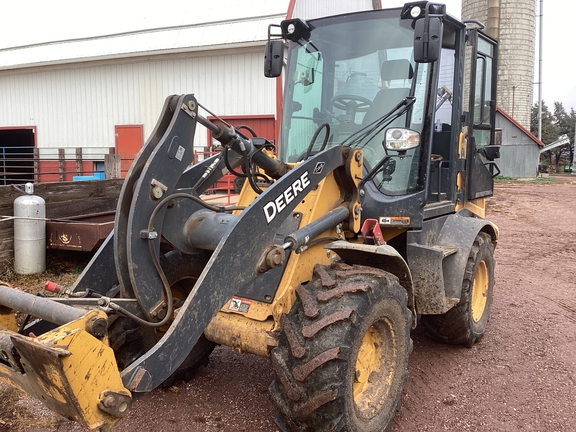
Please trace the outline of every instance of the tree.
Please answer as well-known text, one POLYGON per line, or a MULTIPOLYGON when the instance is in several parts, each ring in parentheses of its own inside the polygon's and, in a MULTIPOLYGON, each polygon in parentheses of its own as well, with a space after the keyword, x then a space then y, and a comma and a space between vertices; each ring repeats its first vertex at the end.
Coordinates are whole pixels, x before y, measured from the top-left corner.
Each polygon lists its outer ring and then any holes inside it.
MULTIPOLYGON (((542 105, 542 135, 541 139, 544 144, 548 144, 553 142, 557 139, 558 135, 554 117, 545 102, 543 100, 542 105)), ((531 115, 531 125, 530 130, 534 135, 538 136, 538 104, 534 104, 532 108, 531 115)))
MULTIPOLYGON (((574 160, 574 153, 576 145, 576 111, 572 107, 570 113, 571 124, 573 127, 573 133, 569 136, 572 141, 572 145, 570 147, 570 162, 571 164, 574 160)), ((573 173, 575 168, 576 167, 573 167, 573 173)))
POLYGON ((573 144, 575 120, 572 116, 574 112, 572 108, 570 116, 566 111, 562 102, 554 102, 554 112, 555 122, 559 135, 567 135, 570 139, 571 143, 558 147, 555 152, 556 158, 556 162, 558 165, 560 158, 564 157, 568 159, 570 164, 572 161, 573 144))
MULTIPOLYGON (((548 107, 544 101, 542 101, 542 132, 541 139, 544 144, 549 144, 555 141, 558 136, 557 130, 552 113, 550 112, 548 107)), ((537 102, 532 108, 531 113, 531 124, 530 131, 536 136, 538 136, 538 116, 539 108, 537 102)), ((545 155, 549 162, 552 163, 551 156, 551 151, 547 151, 545 155)))

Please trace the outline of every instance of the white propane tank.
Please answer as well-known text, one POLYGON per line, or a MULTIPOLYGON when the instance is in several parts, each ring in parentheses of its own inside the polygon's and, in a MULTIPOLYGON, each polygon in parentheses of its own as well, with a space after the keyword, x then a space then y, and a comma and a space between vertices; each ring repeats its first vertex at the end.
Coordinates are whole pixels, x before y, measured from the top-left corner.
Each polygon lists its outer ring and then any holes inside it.
POLYGON ((34 187, 32 183, 26 183, 25 188, 26 195, 20 196, 14 200, 14 269, 17 274, 31 274, 44 272, 46 268, 46 243, 45 200, 38 196, 33 195, 34 187))

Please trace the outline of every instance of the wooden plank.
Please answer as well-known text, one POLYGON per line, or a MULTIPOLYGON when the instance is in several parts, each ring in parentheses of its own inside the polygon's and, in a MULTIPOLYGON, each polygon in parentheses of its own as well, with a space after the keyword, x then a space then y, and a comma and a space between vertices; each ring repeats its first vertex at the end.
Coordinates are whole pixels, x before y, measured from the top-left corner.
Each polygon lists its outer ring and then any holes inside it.
MULTIPOLYGON (((97 213, 115 210, 123 179, 71 182, 47 183, 35 184, 35 195, 41 196, 46 202, 46 218, 59 219, 91 213, 97 213)), ((13 220, 7 221, 0 221, 0 271, 4 271, 13 264, 13 220)), ((13 201, 22 194, 10 186, 0 186, 0 216, 13 216, 13 201)))
POLYGON ((58 151, 59 179, 60 182, 63 182, 65 178, 65 149, 59 147, 58 151))
POLYGON ((14 256, 13 247, 13 223, 10 219, 10 221, 6 221, 0 222, 0 271, 3 272, 7 269, 6 268, 12 265, 14 256))
POLYGON ((39 183, 40 173, 40 159, 39 150, 38 148, 34 148, 34 181, 35 183, 39 183))
POLYGON ((82 148, 80 147, 75 149, 76 160, 75 161, 76 175, 80 176, 83 175, 87 175, 83 173, 83 166, 82 161, 83 157, 82 148))
POLYGON ((120 155, 114 154, 106 154, 105 157, 105 179, 117 179, 121 177, 121 159, 120 155))

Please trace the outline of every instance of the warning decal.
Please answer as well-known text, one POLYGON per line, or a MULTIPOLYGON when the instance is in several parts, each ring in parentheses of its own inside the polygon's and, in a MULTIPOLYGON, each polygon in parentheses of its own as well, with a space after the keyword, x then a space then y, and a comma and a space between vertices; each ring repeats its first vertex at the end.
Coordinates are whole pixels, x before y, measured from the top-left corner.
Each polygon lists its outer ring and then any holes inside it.
POLYGON ((239 298, 232 298, 230 302, 229 309, 236 312, 242 313, 246 313, 250 310, 249 309, 252 302, 248 300, 239 298))
POLYGON ((384 216, 379 218, 379 224, 382 225, 405 226, 410 224, 410 217, 406 216, 386 217, 384 216))

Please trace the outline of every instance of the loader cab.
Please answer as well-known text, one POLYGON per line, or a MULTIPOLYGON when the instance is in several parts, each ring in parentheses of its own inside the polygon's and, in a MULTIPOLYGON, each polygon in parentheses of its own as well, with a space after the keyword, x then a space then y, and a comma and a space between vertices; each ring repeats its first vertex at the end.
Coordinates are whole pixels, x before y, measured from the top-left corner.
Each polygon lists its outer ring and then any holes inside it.
MULTIPOLYGON (((495 104, 495 41, 445 13, 445 5, 415 1, 400 8, 362 12, 306 21, 297 19, 284 21, 281 26, 282 38, 289 40, 287 62, 284 73, 285 87, 280 136, 279 156, 284 162, 297 163, 330 146, 343 145, 363 149, 365 176, 361 186, 363 217, 378 219, 381 226, 419 228, 425 219, 452 213, 466 203, 492 194, 493 151, 495 104)), ((274 76, 270 62, 265 68, 267 76, 274 76)), ((266 59, 271 59, 273 51, 269 42, 266 59)))

